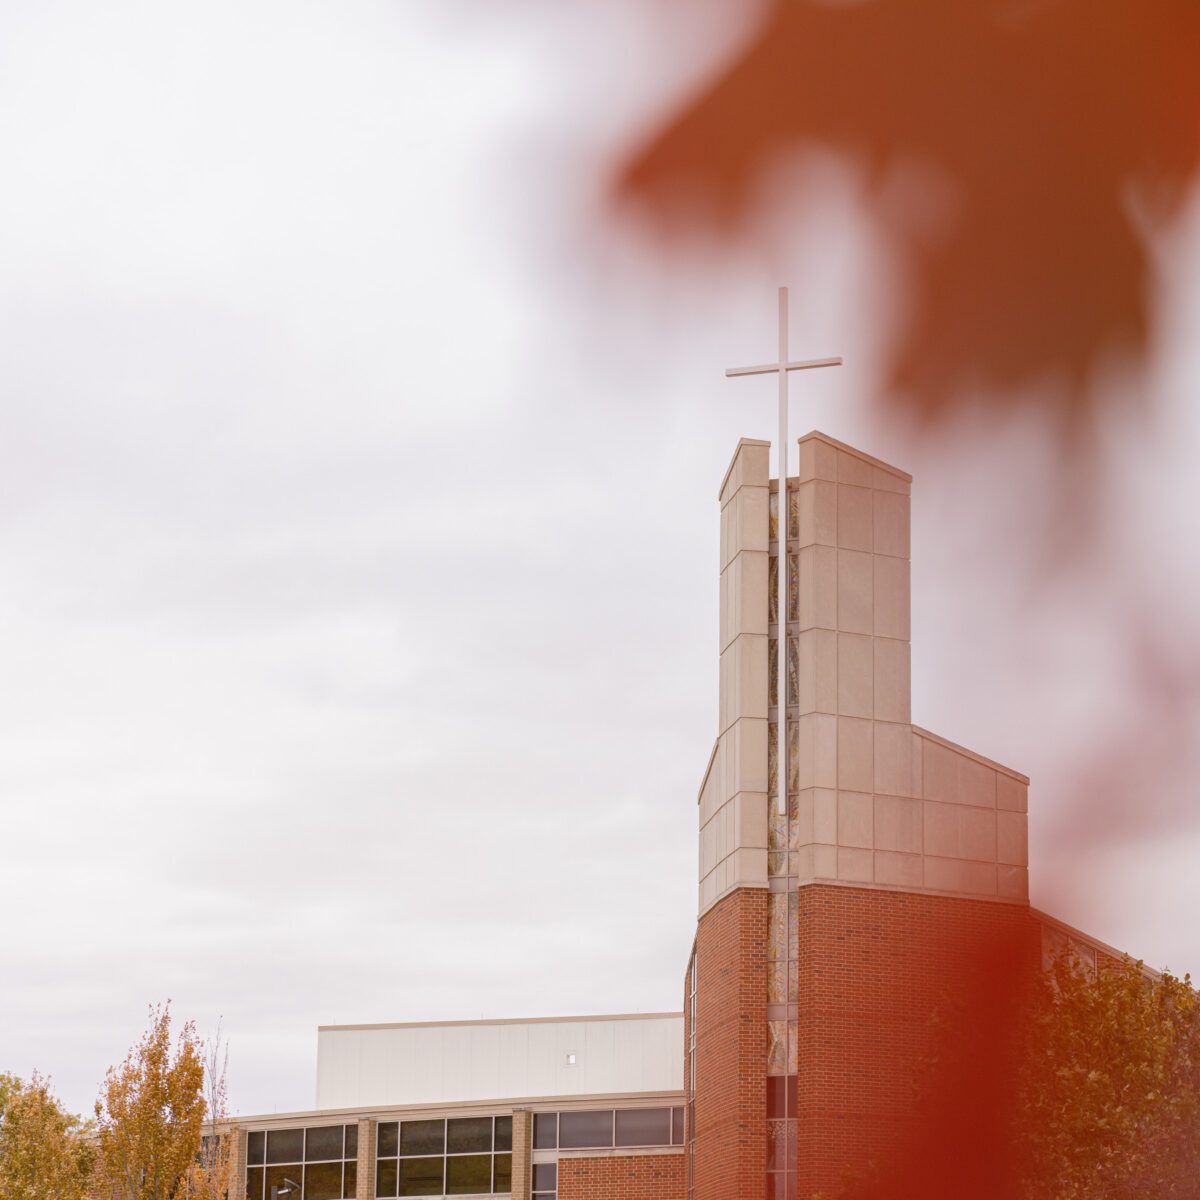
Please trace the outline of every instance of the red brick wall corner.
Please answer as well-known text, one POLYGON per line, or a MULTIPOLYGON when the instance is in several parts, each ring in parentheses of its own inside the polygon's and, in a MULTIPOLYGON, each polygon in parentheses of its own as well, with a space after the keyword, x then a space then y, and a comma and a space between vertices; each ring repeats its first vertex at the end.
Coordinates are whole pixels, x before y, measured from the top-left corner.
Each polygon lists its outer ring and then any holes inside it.
POLYGON ((617 1155, 560 1158, 558 1166, 558 1200, 686 1200, 685 1157, 679 1153, 617 1155))
POLYGON ((766 954, 768 893, 765 889, 739 888, 722 899, 700 918, 695 952, 697 979, 695 1135, 695 1200, 761 1200, 765 1192, 766 1162, 766 954))

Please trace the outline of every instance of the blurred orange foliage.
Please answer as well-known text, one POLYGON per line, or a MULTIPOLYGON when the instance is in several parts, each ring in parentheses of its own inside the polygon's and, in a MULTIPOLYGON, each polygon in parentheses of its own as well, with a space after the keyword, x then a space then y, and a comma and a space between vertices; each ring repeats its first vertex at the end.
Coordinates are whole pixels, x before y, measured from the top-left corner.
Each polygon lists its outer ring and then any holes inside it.
POLYGON ((996 404, 1015 402, 1015 390, 1030 382, 1058 381, 1058 415, 1075 430, 1091 413, 1093 372, 1116 355, 1140 362, 1150 349, 1152 266, 1141 223, 1167 220, 1179 212, 1200 160, 1200 5, 1193 0, 914 0, 772 0, 758 35, 745 53, 631 156, 615 184, 616 196, 647 208, 663 238, 671 238, 675 217, 701 209, 722 238, 742 235, 755 185, 764 169, 797 144, 820 143, 855 156, 880 194, 890 170, 912 163, 947 183, 953 199, 932 235, 928 224, 879 204, 880 216, 902 244, 912 271, 907 322, 890 369, 892 388, 916 416, 937 417, 967 385, 982 385, 996 404))

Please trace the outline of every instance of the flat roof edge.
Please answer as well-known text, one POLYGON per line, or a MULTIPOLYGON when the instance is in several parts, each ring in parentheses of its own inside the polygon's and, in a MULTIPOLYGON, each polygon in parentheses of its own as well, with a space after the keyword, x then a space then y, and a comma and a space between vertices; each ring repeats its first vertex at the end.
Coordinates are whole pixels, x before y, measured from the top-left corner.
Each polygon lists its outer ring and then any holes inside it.
POLYGON ((666 1012, 581 1015, 577 1016, 563 1016, 403 1022, 363 1023, 318 1025, 318 1032, 419 1028, 447 1028, 504 1025, 561 1024, 586 1022, 682 1019, 682 1011, 666 1012))

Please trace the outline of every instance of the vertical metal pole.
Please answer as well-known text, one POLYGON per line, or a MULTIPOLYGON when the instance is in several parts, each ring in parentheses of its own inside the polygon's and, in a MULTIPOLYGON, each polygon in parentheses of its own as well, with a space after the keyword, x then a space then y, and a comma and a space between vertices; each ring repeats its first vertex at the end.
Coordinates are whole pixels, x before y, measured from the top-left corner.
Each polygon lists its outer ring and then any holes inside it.
POLYGON ((778 557, 777 646, 778 661, 777 678, 777 810, 786 820, 787 808, 788 754, 786 713, 787 687, 787 628, 789 587, 788 554, 789 510, 787 482, 789 453, 788 446, 788 294, 786 286, 779 289, 779 313, 778 376, 779 395, 778 490, 778 557))

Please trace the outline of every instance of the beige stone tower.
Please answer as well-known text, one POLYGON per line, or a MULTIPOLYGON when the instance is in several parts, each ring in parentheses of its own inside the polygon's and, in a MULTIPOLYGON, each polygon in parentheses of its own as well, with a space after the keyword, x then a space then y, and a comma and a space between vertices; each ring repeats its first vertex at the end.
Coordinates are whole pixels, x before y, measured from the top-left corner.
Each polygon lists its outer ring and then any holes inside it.
POLYGON ((768 718, 773 716, 773 554, 777 547, 777 489, 768 472, 768 442, 742 440, 721 488, 720 684, 719 737, 700 793, 700 915, 735 887, 767 887, 774 876, 1027 903, 1026 777, 911 724, 909 512, 910 475, 815 431, 800 439, 800 475, 789 483, 787 568, 792 572, 792 608, 787 623, 789 673, 789 822, 768 814, 773 768, 768 718))

